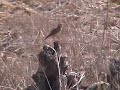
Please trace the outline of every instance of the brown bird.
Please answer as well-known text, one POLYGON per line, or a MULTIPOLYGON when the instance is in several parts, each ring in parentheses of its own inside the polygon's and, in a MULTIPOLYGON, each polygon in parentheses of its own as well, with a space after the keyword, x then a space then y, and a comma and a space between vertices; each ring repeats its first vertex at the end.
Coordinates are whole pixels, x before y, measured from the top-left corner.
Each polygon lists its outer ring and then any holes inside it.
POLYGON ((61 31, 62 24, 60 23, 59 22, 58 26, 51 31, 50 34, 49 34, 44 38, 46 39, 51 36, 56 34, 61 31))

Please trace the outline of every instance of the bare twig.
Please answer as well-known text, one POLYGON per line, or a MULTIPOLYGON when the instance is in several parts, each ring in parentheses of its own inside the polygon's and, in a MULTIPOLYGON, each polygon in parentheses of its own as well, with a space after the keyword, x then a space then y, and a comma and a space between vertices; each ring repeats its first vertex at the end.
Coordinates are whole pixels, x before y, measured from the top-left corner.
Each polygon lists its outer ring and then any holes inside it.
POLYGON ((68 90, 70 90, 75 87, 79 85, 84 77, 85 77, 85 73, 84 71, 81 75, 80 80, 79 78, 78 82, 75 82, 77 83, 73 86, 69 88, 71 89, 68 90))
POLYGON ((2 86, 1 86, 0 84, 0 88, 10 89, 13 90, 17 90, 13 88, 12 87, 2 86))

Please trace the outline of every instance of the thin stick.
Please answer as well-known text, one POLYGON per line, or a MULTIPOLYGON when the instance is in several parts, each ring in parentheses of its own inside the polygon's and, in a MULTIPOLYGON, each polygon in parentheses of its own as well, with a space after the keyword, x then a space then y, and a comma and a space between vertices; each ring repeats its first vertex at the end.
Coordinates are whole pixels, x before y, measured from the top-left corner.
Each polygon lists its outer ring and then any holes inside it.
POLYGON ((79 80, 74 86, 70 87, 70 89, 68 90, 70 90, 75 87, 79 85, 84 77, 85 77, 85 72, 83 72, 80 79, 79 80))
POLYGON ((0 88, 4 88, 13 90, 17 90, 16 89, 9 87, 5 86, 1 86, 0 84, 0 88))

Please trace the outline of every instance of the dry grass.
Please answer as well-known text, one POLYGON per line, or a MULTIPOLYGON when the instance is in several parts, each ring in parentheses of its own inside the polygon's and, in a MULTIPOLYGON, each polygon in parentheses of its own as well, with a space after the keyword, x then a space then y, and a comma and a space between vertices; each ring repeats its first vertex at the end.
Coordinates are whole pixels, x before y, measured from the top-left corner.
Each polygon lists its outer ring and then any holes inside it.
POLYGON ((29 85, 33 82, 30 76, 34 73, 38 67, 38 62, 36 56, 41 49, 44 44, 48 44, 52 45, 53 41, 58 40, 61 42, 62 48, 62 52, 66 52, 69 57, 70 68, 73 70, 79 71, 83 68, 86 72, 86 78, 83 83, 84 84, 88 85, 97 81, 98 81, 98 73, 103 72, 107 72, 108 58, 120 58, 120 8, 119 4, 109 3, 107 4, 106 0, 59 0, 62 2, 60 3, 56 0, 4 0, 0 0, 0 69, 0 90, 23 90, 23 88, 29 85), (56 36, 52 37, 45 41, 44 40, 45 36, 50 32, 52 28, 56 27, 59 22, 63 23, 63 27, 61 32, 56 36))

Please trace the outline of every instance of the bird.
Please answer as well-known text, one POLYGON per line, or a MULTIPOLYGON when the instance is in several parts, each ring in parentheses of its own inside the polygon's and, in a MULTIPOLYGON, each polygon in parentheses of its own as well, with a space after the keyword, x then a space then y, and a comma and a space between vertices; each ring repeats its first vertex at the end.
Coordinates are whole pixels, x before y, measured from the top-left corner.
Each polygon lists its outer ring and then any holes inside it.
POLYGON ((45 40, 49 37, 58 33, 61 31, 62 24, 60 22, 57 27, 51 30, 51 31, 45 38, 45 40))

